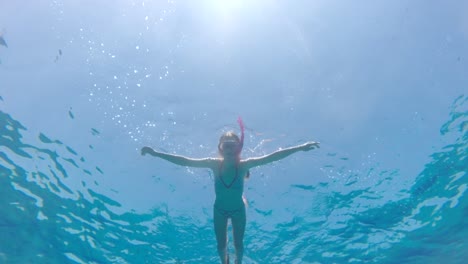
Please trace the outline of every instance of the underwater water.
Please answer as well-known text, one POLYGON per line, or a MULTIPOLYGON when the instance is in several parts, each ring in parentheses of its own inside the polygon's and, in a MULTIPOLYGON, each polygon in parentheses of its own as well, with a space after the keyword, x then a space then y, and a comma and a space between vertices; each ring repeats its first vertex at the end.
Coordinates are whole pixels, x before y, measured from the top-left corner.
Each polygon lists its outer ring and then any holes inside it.
MULTIPOLYGON (((463 263, 468 256, 468 201, 467 196, 468 172, 468 21, 464 15, 467 4, 430 1, 407 1, 345 3, 326 1, 150 1, 77 1, 43 0, 28 4, 4 1, 0 3, 0 63, 0 263, 219 263, 213 226, 212 206, 214 199, 213 176, 209 170, 179 167, 155 158, 139 155, 142 146, 152 146, 162 151, 195 157, 216 156, 218 137, 227 130, 239 131, 235 120, 241 115, 246 125, 246 141, 242 156, 247 157, 261 156, 281 148, 313 140, 321 142, 320 149, 297 153, 281 161, 252 170, 244 191, 248 201, 244 263, 463 263)), ((231 234, 228 247, 232 262, 234 251, 231 234)))

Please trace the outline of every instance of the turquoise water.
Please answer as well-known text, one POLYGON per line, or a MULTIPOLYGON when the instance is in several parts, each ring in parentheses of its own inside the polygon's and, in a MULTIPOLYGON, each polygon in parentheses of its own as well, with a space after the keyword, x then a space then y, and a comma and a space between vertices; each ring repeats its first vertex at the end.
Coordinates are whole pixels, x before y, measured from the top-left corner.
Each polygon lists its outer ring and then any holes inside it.
POLYGON ((245 263, 461 263, 468 257, 467 233, 468 109, 467 87, 468 51, 468 24, 463 3, 439 3, 435 1, 335 3, 328 1, 196 1, 58 1, 43 0, 25 6, 19 2, 0 2, 0 33, 5 44, 0 46, 0 263, 219 263, 212 223, 213 177, 209 171, 178 167, 157 159, 139 156, 140 147, 148 145, 164 151, 195 157, 215 156, 218 137, 226 130, 238 131, 236 120, 240 114, 246 123, 245 157, 264 155, 279 148, 314 140, 322 142, 320 149, 294 155, 282 161, 252 170, 245 191, 248 202, 245 242, 245 263))
MULTIPOLYGON (((299 195, 302 199, 301 212, 292 212, 282 221, 269 226, 269 218, 275 218, 274 206, 264 211, 253 205, 249 214, 261 214, 255 221, 249 221, 246 239, 247 263, 434 263, 449 259, 451 263, 462 263, 467 256, 467 190, 468 98, 460 96, 454 103, 449 119, 441 128, 441 136, 452 135, 455 140, 431 154, 431 160, 424 166, 414 182, 406 189, 391 188, 392 183, 401 181, 399 171, 368 171, 361 174, 351 174, 342 179, 324 181, 317 185, 290 184, 287 195, 299 195), (363 188, 359 182, 359 176, 374 173, 374 185, 363 188)), ((41 134, 27 141, 24 137, 27 127, 2 110, 0 118, 2 130, 1 145, 1 227, 0 258, 5 263, 217 263, 211 221, 199 222, 189 215, 173 215, 167 205, 156 207, 150 211, 142 213, 122 209, 119 202, 96 191, 97 182, 89 184, 83 179, 82 186, 72 188, 66 184, 68 177, 98 178, 106 173, 66 144, 41 134)), ((272 199, 269 192, 265 192, 264 199, 272 199)))

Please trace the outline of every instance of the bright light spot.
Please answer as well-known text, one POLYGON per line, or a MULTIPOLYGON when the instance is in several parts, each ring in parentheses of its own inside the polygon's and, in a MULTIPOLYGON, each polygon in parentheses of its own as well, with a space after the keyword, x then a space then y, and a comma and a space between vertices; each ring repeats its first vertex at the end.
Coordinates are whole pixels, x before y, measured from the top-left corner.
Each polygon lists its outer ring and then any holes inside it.
POLYGON ((208 4, 212 6, 212 8, 218 11, 219 12, 231 12, 234 10, 239 9, 247 5, 249 1, 241 0, 210 0, 208 4))
POLYGON ((215 34, 223 36, 230 35, 240 29, 247 19, 248 20, 250 15, 257 13, 258 9, 263 7, 257 1, 237 0, 205 0, 201 6, 203 15, 206 19, 205 23, 209 28, 213 29, 215 34))

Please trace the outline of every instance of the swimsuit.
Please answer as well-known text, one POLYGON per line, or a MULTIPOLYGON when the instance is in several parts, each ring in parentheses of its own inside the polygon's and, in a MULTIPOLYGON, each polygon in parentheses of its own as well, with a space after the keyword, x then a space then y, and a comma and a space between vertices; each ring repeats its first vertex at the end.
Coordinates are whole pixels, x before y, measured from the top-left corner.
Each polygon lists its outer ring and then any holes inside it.
POLYGON ((221 163, 219 167, 219 173, 220 171, 219 176, 220 180, 227 189, 231 188, 231 187, 236 180, 237 180, 238 176, 238 165, 236 164, 235 170, 236 168, 236 173, 234 178, 230 184, 228 185, 225 183, 222 177, 221 171, 222 171, 224 165, 224 161, 221 161, 221 163))
MULTIPOLYGON (((236 173, 231 183, 227 184, 226 183, 223 179, 222 176, 222 172, 221 174, 224 165, 223 161, 222 161, 219 167, 219 180, 226 189, 235 188, 243 189, 243 183, 239 177, 238 166, 236 163, 235 173, 236 173), (238 180, 240 184, 234 185, 238 180)), ((239 208, 232 210, 228 210, 221 208, 215 204, 214 206, 215 210, 223 216, 227 218, 231 218, 237 214, 240 213, 245 212, 245 205, 243 201, 242 204, 239 208)), ((222 186, 218 186, 218 188, 221 187, 222 186)), ((216 180, 215 183, 216 185, 216 180)))

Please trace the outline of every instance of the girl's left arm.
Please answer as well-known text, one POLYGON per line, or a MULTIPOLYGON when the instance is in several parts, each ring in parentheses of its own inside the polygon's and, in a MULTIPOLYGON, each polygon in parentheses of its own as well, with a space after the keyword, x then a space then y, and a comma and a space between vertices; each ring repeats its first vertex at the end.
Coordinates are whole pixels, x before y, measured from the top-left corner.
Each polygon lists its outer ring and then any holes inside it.
POLYGON ((267 155, 259 157, 249 158, 244 161, 246 166, 249 168, 251 168, 263 165, 277 161, 283 159, 292 154, 299 151, 308 151, 317 148, 319 148, 319 142, 315 142, 311 141, 313 142, 308 142, 300 145, 287 148, 279 150, 267 155))

